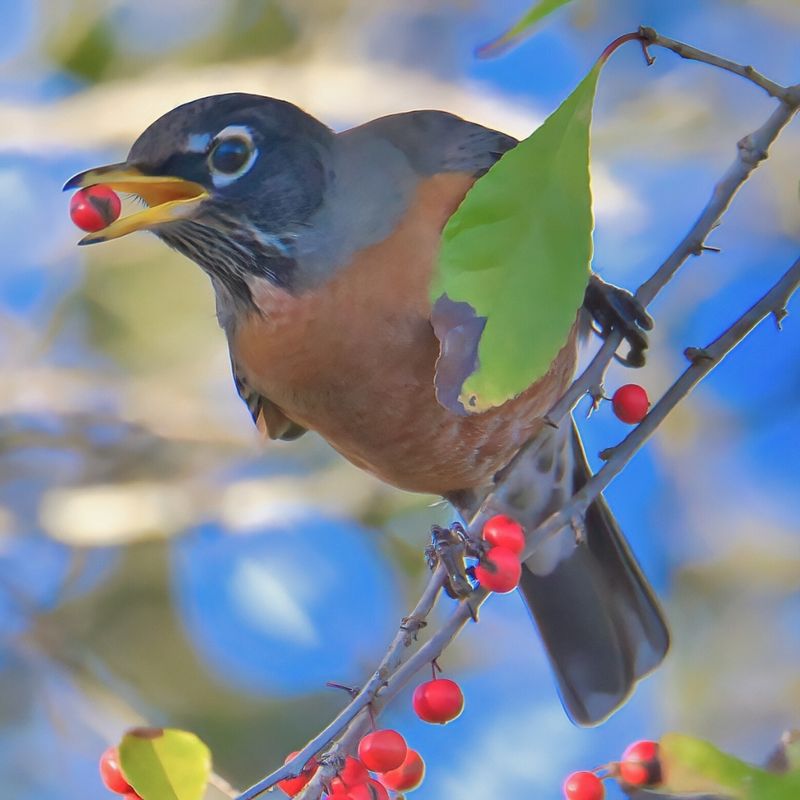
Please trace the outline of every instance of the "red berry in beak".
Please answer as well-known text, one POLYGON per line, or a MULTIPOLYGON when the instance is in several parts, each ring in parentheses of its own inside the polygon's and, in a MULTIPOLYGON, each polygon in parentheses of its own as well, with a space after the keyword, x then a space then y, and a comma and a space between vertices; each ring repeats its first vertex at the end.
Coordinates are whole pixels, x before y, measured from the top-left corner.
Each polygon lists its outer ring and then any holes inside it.
POLYGON ((96 232, 106 227, 119 217, 121 210, 121 202, 119 196, 110 188, 100 184, 78 190, 72 197, 70 203, 70 215, 73 222, 76 226, 87 232, 96 232))

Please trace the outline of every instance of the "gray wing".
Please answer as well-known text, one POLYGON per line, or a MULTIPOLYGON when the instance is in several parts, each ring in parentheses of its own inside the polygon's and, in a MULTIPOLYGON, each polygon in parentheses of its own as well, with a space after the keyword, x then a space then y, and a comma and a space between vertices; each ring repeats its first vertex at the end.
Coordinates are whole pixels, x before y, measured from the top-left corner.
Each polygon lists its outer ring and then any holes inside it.
POLYGON ((519 143, 514 137, 469 121, 447 112, 432 110, 422 110, 391 115, 377 119, 361 127, 364 131, 387 140, 405 154, 414 169, 421 174, 430 175, 442 172, 467 172, 478 177, 483 174, 506 152, 519 143))
POLYGON ((286 441, 297 439, 305 433, 306 429, 288 418, 279 407, 250 387, 240 373, 232 358, 231 364, 234 381, 238 394, 245 403, 258 430, 264 435, 274 440, 278 439, 286 441))

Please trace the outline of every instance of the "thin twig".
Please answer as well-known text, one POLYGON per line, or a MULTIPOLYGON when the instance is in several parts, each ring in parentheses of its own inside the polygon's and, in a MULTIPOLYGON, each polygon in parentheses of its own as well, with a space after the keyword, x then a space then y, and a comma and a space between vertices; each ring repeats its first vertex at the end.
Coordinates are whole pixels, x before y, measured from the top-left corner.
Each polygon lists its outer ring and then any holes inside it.
POLYGON ((650 45, 660 46, 673 52, 685 59, 698 61, 732 73, 749 81, 761 88, 773 97, 791 104, 796 103, 797 88, 785 87, 769 79, 748 65, 742 65, 725 58, 707 52, 657 33, 653 28, 643 26, 638 29, 642 39, 650 45))

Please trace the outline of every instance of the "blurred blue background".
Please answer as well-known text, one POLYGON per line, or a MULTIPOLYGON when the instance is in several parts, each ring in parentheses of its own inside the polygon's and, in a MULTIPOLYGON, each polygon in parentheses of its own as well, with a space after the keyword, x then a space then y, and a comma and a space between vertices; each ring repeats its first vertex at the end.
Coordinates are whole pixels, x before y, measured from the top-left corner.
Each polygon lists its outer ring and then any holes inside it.
MULTIPOLYGON (((242 787, 274 767, 326 723, 347 699, 324 682, 358 684, 369 674, 426 579, 422 553, 431 523, 450 519, 446 507, 389 489, 353 469, 313 435, 291 444, 261 444, 234 391, 210 290, 200 271, 144 234, 80 251, 60 187, 72 172, 121 157, 145 125, 180 102, 222 91, 254 91, 293 100, 338 129, 398 110, 436 106, 524 136, 565 96, 610 40, 640 24, 754 66, 780 82, 800 82, 800 8, 794 0, 577 1, 553 16, 533 39, 495 61, 476 61, 473 48, 502 31, 526 8, 526 0, 264 0, 137 0, 0 0, 0 438, 0 786, 14 800, 108 797, 97 776, 98 754, 138 720, 192 728, 212 746, 218 771, 242 787)), ((465 715, 444 729, 416 721, 406 696, 386 716, 428 760, 428 779, 414 797, 558 798, 565 773, 616 759, 627 742, 673 729, 708 737, 752 760, 763 760, 783 729, 800 721, 800 492, 800 328, 792 314, 782 334, 763 324, 678 410, 606 494, 672 618, 675 645, 666 663, 607 724, 593 730, 574 729, 563 714, 540 646, 517 596, 495 598, 441 661, 447 673, 462 683, 468 700, 465 715)), ((609 280, 633 288, 652 272, 686 231, 734 154, 736 140, 766 120, 772 102, 745 82, 663 52, 648 70, 634 45, 616 54, 601 79, 595 121, 596 269, 609 280)), ((723 250, 691 261, 652 309, 658 320, 648 366, 635 376, 615 366, 607 388, 636 379, 656 398, 683 368, 682 350, 717 335, 798 256, 798 139, 796 126, 786 132, 709 242, 723 250)), ((626 432, 606 407, 581 425, 590 454, 616 442, 626 432)))

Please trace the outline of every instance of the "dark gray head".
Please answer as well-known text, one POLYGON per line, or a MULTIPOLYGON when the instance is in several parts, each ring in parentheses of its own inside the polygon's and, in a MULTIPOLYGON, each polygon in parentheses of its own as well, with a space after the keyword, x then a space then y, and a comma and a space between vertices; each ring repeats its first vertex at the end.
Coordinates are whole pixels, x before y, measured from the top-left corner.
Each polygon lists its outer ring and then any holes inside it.
POLYGON ((427 175, 453 171, 481 175, 516 141, 510 137, 440 111, 417 111, 385 117, 337 135, 317 120, 288 102, 251 94, 226 94, 203 98, 178 107, 152 123, 134 143, 126 162, 83 172, 67 182, 66 189, 100 184, 141 196, 150 208, 115 221, 99 232, 83 237, 82 245, 103 241, 146 228, 202 266, 211 275, 224 316, 253 307, 251 288, 259 278, 292 292, 319 285, 336 269, 348 263, 355 252, 388 236, 412 200, 417 183, 427 175))
POLYGON ((205 268, 219 288, 224 288, 235 300, 249 301, 248 277, 261 275, 280 287, 292 288, 295 267, 294 238, 321 204, 327 182, 333 133, 324 125, 291 103, 256 95, 236 93, 207 97, 179 106, 152 123, 134 143, 125 163, 90 171, 72 179, 67 188, 102 183, 141 195, 151 207, 84 239, 84 243, 103 241, 133 230, 147 228, 205 268))

